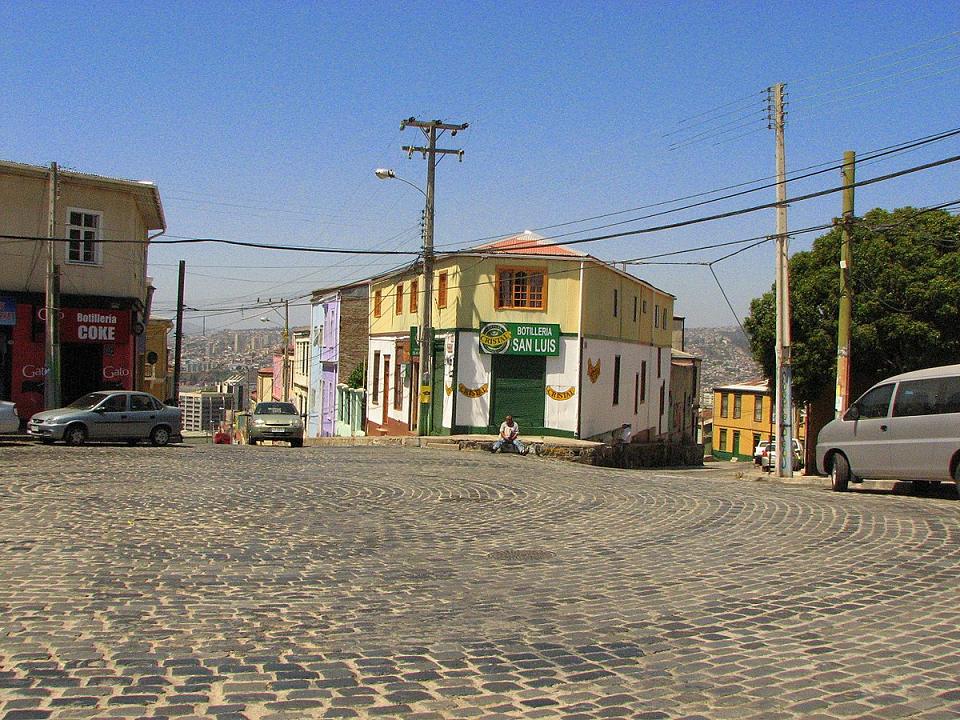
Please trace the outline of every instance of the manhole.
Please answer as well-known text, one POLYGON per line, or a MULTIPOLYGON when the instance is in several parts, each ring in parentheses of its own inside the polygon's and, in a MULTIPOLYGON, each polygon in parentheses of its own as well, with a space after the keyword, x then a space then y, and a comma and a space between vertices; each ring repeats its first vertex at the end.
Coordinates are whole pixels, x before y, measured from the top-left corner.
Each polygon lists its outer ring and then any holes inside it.
POLYGON ((510 550, 502 550, 493 552, 489 555, 493 560, 498 560, 514 562, 529 562, 544 561, 552 559, 556 557, 556 553, 546 550, 526 549, 514 549, 510 550))

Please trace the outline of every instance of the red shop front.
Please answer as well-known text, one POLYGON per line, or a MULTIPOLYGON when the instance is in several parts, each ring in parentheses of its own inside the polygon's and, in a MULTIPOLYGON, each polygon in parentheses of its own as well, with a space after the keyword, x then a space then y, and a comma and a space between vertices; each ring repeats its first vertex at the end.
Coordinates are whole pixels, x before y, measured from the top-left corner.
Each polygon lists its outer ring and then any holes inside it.
MULTIPOLYGON (((61 344, 61 397, 64 405, 89 392, 106 389, 133 389, 136 345, 131 334, 131 310, 68 307, 61 310, 60 328, 61 344)), ((13 329, 13 345, 11 395, 21 417, 27 417, 44 409, 45 351, 45 308, 30 304, 18 304, 16 323, 13 329)))

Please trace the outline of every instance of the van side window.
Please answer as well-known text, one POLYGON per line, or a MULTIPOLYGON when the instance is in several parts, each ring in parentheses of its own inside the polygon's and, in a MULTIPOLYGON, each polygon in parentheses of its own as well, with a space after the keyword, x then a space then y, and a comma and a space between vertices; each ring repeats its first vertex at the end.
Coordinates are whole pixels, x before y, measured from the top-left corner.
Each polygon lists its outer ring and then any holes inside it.
POLYGON ((960 411, 960 377, 942 377, 921 380, 903 381, 899 384, 894 405, 894 416, 900 417, 952 413, 960 411))
POLYGON ((856 403, 860 413, 860 418, 877 418, 886 417, 893 391, 893 384, 887 384, 872 389, 862 396, 856 403))

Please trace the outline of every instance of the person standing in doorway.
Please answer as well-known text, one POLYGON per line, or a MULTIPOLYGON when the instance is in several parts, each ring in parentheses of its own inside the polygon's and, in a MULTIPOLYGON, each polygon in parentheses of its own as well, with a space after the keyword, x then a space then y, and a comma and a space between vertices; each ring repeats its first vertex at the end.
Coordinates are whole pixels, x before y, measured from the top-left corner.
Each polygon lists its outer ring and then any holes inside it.
POLYGON ((523 444, 519 439, 519 426, 514 420, 512 415, 507 415, 500 427, 498 440, 493 443, 492 451, 499 454, 505 446, 514 448, 516 452, 522 455, 526 454, 527 450, 523 444))

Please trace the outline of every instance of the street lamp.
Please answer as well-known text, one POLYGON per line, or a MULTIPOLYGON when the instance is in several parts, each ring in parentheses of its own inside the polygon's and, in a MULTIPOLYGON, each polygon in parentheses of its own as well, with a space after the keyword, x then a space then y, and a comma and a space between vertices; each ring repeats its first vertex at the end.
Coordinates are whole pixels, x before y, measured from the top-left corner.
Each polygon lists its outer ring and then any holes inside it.
MULTIPOLYGON (((376 168, 375 175, 382 180, 393 179, 398 180, 414 188, 424 196, 426 201, 424 216, 425 225, 423 237, 423 249, 422 253, 424 280, 424 302, 420 303, 423 309, 422 321, 419 333, 419 364, 420 370, 419 387, 419 396, 418 435, 429 435, 431 424, 432 399, 429 394, 432 388, 432 310, 433 252, 433 172, 428 173, 428 182, 429 194, 415 184, 397 175, 391 168, 376 168)), ((414 391, 411 387, 411 402, 414 402, 414 391)), ((431 157, 431 170, 434 163, 431 157)))

